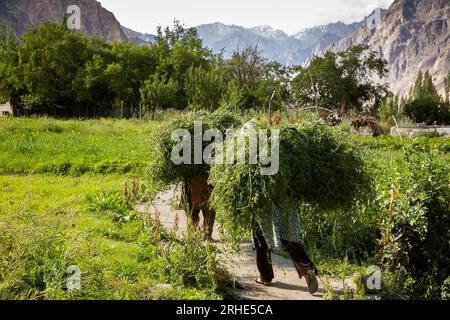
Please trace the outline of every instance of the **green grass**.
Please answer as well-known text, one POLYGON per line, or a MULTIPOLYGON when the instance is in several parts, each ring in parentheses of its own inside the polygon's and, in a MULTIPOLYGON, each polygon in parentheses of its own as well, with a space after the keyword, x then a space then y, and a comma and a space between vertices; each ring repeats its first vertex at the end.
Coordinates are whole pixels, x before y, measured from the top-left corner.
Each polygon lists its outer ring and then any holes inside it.
MULTIPOLYGON (((142 219, 136 218, 125 223, 113 221, 111 210, 101 211, 89 209, 86 199, 88 195, 103 192, 115 192, 120 194, 126 178, 118 176, 100 176, 66 177, 42 175, 1 175, 0 183, 0 299, 15 299, 19 298, 36 299, 42 298, 53 299, 148 299, 162 298, 215 299, 220 297, 212 284, 198 288, 186 285, 181 281, 178 271, 175 267, 168 272, 162 270, 166 265, 166 260, 160 256, 159 241, 149 240, 150 234, 144 229, 142 219), (66 270, 69 265, 77 265, 81 270, 82 291, 70 292, 65 289, 66 270), (156 264, 140 258, 144 251, 153 250, 153 255, 161 263, 156 264), (156 284, 169 283, 172 288, 164 290, 153 290, 156 284)), ((181 259, 175 251, 170 258, 178 263, 181 259)))
MULTIPOLYGON (((158 122, 130 120, 58 120, 47 118, 0 118, 0 299, 219 299, 224 297, 218 292, 214 276, 218 269, 213 250, 193 237, 175 241, 167 232, 155 234, 145 223, 150 223, 133 210, 123 191, 125 183, 141 179, 152 153, 148 142, 152 131, 158 129, 158 122), (78 265, 81 270, 82 291, 68 291, 65 284, 67 277, 66 270, 69 265, 78 265), (170 284, 169 288, 159 289, 158 284, 170 284), (166 251, 169 242, 171 250, 166 251)), ((367 153, 369 158, 385 166, 403 157, 402 143, 399 138, 385 136, 377 138, 353 138, 367 153)), ((365 263, 344 265, 341 259, 325 259, 316 262, 322 274, 334 277, 346 276, 365 267, 365 263)), ((403 139, 403 145, 433 146, 450 162, 450 138, 445 138, 403 139)))
POLYGON ((156 122, 106 119, 81 121, 48 119, 0 118, 0 299, 220 299, 214 275, 216 265, 214 253, 195 238, 176 240, 167 252, 162 249, 172 242, 170 234, 164 232, 152 233, 150 220, 136 212, 131 204, 135 199, 126 199, 124 186, 142 175, 150 157, 148 141, 151 133, 157 126, 156 122), (72 265, 80 267, 82 291, 67 291, 67 268, 72 265), (186 265, 185 256, 188 251, 192 255, 191 266, 186 265), (158 284, 169 284, 169 288, 159 289, 158 284), (211 259, 211 268, 206 270, 205 263, 211 259))
POLYGON ((14 119, 0 118, 0 174, 22 173, 48 173, 66 175, 79 175, 89 172, 100 174, 123 173, 141 174, 149 160, 149 147, 148 142, 150 134, 157 124, 153 122, 132 120, 90 120, 84 121, 68 120, 64 121, 51 119, 14 119))

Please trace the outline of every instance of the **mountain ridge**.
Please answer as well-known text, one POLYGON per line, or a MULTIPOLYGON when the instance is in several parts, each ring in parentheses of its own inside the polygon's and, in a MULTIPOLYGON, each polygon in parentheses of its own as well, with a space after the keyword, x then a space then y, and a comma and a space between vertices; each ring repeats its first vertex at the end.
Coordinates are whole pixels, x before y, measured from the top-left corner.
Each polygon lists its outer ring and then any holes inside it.
POLYGON ((60 23, 65 15, 69 6, 76 5, 81 8, 81 31, 87 34, 101 37, 108 41, 112 41, 116 40, 123 41, 127 39, 120 24, 112 13, 101 6, 99 2, 92 0, 0 0, 0 21, 13 25, 17 35, 21 35, 29 28, 38 25, 45 20, 60 23))
POLYGON ((332 42, 340 40, 348 32, 355 30, 358 22, 351 24, 345 24, 341 22, 332 23, 322 26, 304 29, 295 35, 288 35, 283 31, 272 28, 268 26, 259 26, 248 28, 235 25, 229 25, 218 22, 203 24, 196 27, 205 45, 214 51, 219 52, 225 48, 224 54, 226 58, 230 57, 233 50, 244 47, 257 45, 262 55, 268 58, 287 65, 296 64, 302 64, 317 52, 329 46, 332 42))
POLYGON ((359 44, 367 45, 373 50, 379 52, 380 56, 388 61, 389 71, 387 78, 393 91, 402 95, 406 94, 415 80, 419 71, 430 70, 435 85, 442 95, 444 79, 450 70, 450 1, 446 0, 395 0, 386 12, 378 28, 372 31, 368 28, 360 27, 354 32, 349 34, 335 44, 331 45, 329 49, 335 51, 342 51, 359 44))

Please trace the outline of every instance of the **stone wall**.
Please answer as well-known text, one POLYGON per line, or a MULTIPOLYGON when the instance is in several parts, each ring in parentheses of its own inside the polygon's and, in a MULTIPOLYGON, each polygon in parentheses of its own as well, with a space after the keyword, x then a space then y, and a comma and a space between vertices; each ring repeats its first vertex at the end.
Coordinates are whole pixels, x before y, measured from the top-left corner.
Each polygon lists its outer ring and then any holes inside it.
POLYGON ((400 135, 404 137, 409 137, 432 136, 439 136, 443 137, 450 136, 450 127, 423 127, 401 128, 397 129, 396 127, 392 127, 391 130, 391 135, 396 136, 400 135))

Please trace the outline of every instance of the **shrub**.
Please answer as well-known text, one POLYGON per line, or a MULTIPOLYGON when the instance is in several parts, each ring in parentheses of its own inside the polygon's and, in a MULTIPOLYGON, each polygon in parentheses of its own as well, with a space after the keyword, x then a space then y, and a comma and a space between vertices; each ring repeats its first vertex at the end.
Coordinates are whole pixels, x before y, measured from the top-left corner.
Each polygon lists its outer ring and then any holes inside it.
POLYGON ((136 173, 142 171, 146 164, 143 162, 138 161, 116 160, 106 160, 96 163, 93 168, 93 172, 100 174, 117 174, 136 173))
POLYGON ((68 263, 65 256, 66 246, 64 235, 57 231, 57 227, 48 224, 42 225, 38 226, 33 225, 20 228, 12 228, 0 231, 0 299, 54 299, 60 297, 64 294, 66 284, 65 282, 68 263))
POLYGON ((113 220, 116 222, 126 222, 133 218, 136 216, 133 210, 134 203, 119 192, 106 192, 104 191, 99 193, 86 196, 87 207, 89 211, 98 212, 102 212, 107 211, 113 213, 113 220))
POLYGON ((204 242, 201 234, 190 231, 184 233, 181 239, 176 241, 155 241, 155 238, 149 236, 143 237, 138 255, 138 261, 148 264, 148 269, 150 269, 159 280, 165 283, 174 283, 188 288, 205 289, 216 289, 220 277, 220 273, 217 258, 217 250, 215 246, 208 242, 204 242))
POLYGON ((61 133, 65 130, 62 127, 52 122, 48 122, 44 124, 44 127, 47 132, 57 133, 61 133))
POLYGON ((423 150, 412 147, 407 150, 405 160, 395 166, 392 173, 386 176, 384 196, 385 205, 381 225, 381 238, 379 242, 379 259, 389 271, 394 273, 400 291, 412 298, 440 298, 441 294, 440 289, 444 284, 450 273, 450 206, 450 175, 448 169, 448 162, 443 159, 439 159, 435 151, 423 150))
POLYGON ((406 104, 405 109, 405 113, 411 118, 418 123, 437 124, 450 124, 450 107, 449 103, 439 102, 429 98, 420 98, 406 104))

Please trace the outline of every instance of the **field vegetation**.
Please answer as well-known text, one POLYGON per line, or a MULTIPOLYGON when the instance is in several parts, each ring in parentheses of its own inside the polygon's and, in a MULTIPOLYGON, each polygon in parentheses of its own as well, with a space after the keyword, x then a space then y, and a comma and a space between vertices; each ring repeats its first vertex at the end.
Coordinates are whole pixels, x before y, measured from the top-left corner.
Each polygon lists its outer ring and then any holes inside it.
MULTIPOLYGON (((116 120, 105 119, 80 121, 46 118, 24 119, 5 118, 0 120, 0 190, 0 297, 4 299, 94 299, 139 299, 162 298, 214 299, 226 297, 223 287, 227 281, 215 248, 193 235, 178 239, 146 214, 139 213, 133 204, 140 199, 151 199, 156 187, 147 183, 146 166, 153 155, 149 143, 150 135, 161 126, 160 121, 116 120), (83 291, 67 291, 67 268, 72 265, 80 266, 83 277, 83 291), (84 164, 83 170, 76 170, 78 164, 84 164)), ((383 266, 388 288, 406 298, 448 298, 448 277, 449 184, 449 140, 444 138, 399 139, 390 137, 366 138, 351 136, 353 141, 364 155, 365 162, 375 182, 370 200, 356 203, 352 211, 328 210, 319 215, 302 207, 305 242, 323 274, 334 277, 351 275, 372 264, 383 266)), ((289 122, 284 116, 280 123, 289 122)), ((254 113, 243 118, 255 117, 254 113)))

